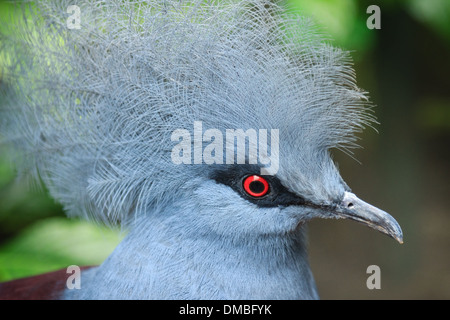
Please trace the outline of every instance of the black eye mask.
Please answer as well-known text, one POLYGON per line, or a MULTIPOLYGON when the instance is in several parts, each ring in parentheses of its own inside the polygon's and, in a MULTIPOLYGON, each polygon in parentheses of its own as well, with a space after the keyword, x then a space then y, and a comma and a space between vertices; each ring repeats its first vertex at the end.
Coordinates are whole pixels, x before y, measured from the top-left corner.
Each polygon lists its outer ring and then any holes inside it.
POLYGON ((219 183, 229 186, 245 199, 261 207, 284 207, 292 205, 306 205, 307 203, 303 198, 291 192, 284 187, 276 176, 267 175, 263 176, 260 175, 260 167, 256 165, 250 165, 245 164, 241 165, 225 165, 217 166, 209 177, 219 183), (260 177, 268 183, 268 191, 264 195, 256 197, 251 195, 244 187, 244 182, 246 178, 253 175, 260 177))

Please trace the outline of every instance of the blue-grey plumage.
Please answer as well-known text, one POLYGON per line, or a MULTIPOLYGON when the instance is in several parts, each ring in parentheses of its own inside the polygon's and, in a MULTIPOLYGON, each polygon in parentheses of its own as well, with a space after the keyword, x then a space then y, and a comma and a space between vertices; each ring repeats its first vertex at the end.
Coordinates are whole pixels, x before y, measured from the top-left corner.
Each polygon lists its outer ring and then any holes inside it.
MULTIPOLYGON (((318 296, 308 262, 305 228, 311 218, 351 218, 402 240, 401 229, 392 217, 356 198, 342 179, 328 152, 334 147, 346 151, 356 146, 356 133, 375 122, 366 95, 357 87, 348 54, 328 44, 308 19, 292 14, 281 5, 264 0, 226 1, 84 1, 79 3, 81 21, 80 28, 68 30, 66 11, 71 2, 65 1, 38 1, 27 21, 15 26, 15 36, 5 38, 1 46, 11 63, 4 76, 12 86, 3 91, 4 104, 0 129, 14 152, 18 168, 43 180, 54 198, 61 202, 70 216, 78 216, 109 223, 120 223, 129 230, 128 236, 102 265, 83 272, 83 290, 66 290, 64 298, 101 299, 179 299, 314 299, 318 296), (256 129, 279 130, 279 146, 270 141, 269 149, 277 158, 276 171, 267 171, 268 194, 258 200, 243 189, 242 178, 260 173, 262 163, 244 164, 178 164, 171 160, 173 131, 192 128, 195 122, 224 133, 229 129, 256 129)), ((203 151, 204 141, 195 141, 195 134, 192 143, 193 154, 203 151)))

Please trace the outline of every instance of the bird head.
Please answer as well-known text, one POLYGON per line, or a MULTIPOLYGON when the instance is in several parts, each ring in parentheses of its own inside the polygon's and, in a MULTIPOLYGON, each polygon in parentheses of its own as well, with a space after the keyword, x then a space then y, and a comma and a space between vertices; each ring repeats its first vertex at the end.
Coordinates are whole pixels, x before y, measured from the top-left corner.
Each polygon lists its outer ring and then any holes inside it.
MULTIPOLYGON (((212 233, 231 238, 251 239, 263 235, 287 235, 297 233, 305 223, 314 218, 354 220, 390 236, 399 242, 403 242, 402 230, 395 219, 387 213, 361 200, 352 192, 341 177, 329 153, 325 152, 320 156, 316 155, 313 163, 305 163, 298 157, 297 161, 281 161, 277 174, 261 175, 261 165, 240 164, 224 165, 213 165, 207 168, 202 168, 204 175, 198 174, 183 186, 182 196, 176 202, 179 207, 178 213, 183 211, 189 214, 187 221, 191 221, 189 228, 195 233, 212 233)), ((287 158, 291 159, 287 153, 287 158)))
POLYGON ((134 2, 112 1, 106 6, 89 0, 79 5, 82 16, 80 29, 67 31, 67 1, 38 2, 32 9, 36 23, 15 24, 15 38, 5 40, 3 47, 13 61, 10 74, 16 74, 13 92, 5 97, 3 132, 14 147, 26 156, 17 161, 19 167, 34 174, 46 184, 54 198, 64 204, 68 214, 131 226, 139 215, 152 220, 156 211, 166 215, 188 214, 193 230, 209 229, 223 235, 242 235, 292 232, 311 218, 347 218, 361 222, 402 241, 401 229, 391 216, 357 198, 343 181, 330 155, 332 148, 347 151, 356 146, 357 133, 376 122, 366 94, 357 87, 349 53, 331 46, 308 18, 300 17, 269 1, 225 1, 221 4, 196 0, 187 2, 173 1, 151 1, 136 8, 134 2), (241 148, 238 138, 227 141, 227 130, 242 130, 246 147, 241 148), (180 210, 164 210, 175 206, 180 210), (200 122, 203 129, 194 128, 200 122), (42 16, 49 21, 41 23, 42 16))

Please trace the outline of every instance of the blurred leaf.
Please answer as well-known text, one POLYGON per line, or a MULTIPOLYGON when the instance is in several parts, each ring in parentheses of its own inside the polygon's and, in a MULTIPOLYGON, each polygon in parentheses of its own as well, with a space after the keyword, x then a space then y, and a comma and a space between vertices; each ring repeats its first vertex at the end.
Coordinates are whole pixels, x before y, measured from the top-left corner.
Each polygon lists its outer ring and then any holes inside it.
MULTIPOLYGON (((17 179, 15 171, 7 160, 0 156, 0 244, 3 238, 12 236, 23 228, 40 219, 53 216, 64 216, 62 206, 54 201, 45 190, 39 189, 38 187, 32 188, 29 183, 23 179, 17 179)), ((1 148, 0 153, 3 156, 1 148)))
POLYGON ((90 223, 78 220, 71 220, 63 218, 51 218, 40 221, 29 228, 8 244, 0 248, 0 282, 64 268, 70 265, 99 265, 114 249, 123 237, 117 230, 96 226, 90 223))
POLYGON ((430 0, 426 1, 420 0, 411 0, 408 2, 410 11, 416 18, 429 26, 435 30, 439 34, 448 40, 450 40, 450 1, 446 0, 430 0))
MULTIPOLYGON (((15 175, 15 173, 13 169, 12 171, 11 165, 5 160, 0 157, 0 189, 4 187, 8 184, 14 179, 15 175)), ((1 153, 1 148, 0 150, 0 155, 1 153)))
POLYGON ((418 101, 418 108, 416 114, 416 121, 420 127, 434 130, 449 131, 450 127, 450 100, 434 97, 436 98, 428 98, 418 101))
POLYGON ((341 0, 337 1, 331 0, 289 0, 288 2, 294 10, 298 10, 299 13, 313 18, 317 24, 323 28, 324 33, 331 35, 337 45, 347 49, 360 51, 369 49, 373 43, 374 37, 374 32, 366 27, 366 20, 368 16, 365 11, 358 7, 358 2, 353 0, 341 0))

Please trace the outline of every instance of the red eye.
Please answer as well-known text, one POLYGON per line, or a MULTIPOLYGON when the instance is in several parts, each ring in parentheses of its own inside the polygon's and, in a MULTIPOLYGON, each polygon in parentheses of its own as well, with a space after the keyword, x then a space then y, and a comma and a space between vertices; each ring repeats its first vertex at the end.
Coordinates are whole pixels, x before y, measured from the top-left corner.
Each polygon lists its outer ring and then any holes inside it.
POLYGON ((261 197, 265 195, 269 192, 269 184, 266 179, 260 176, 256 175, 253 175, 246 177, 243 182, 243 186, 245 191, 250 195, 254 197, 261 197))

